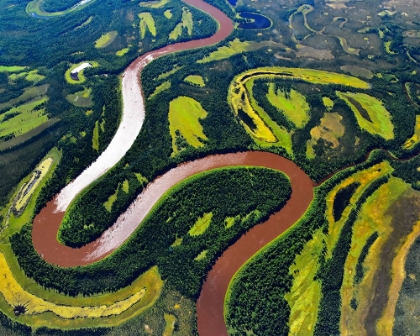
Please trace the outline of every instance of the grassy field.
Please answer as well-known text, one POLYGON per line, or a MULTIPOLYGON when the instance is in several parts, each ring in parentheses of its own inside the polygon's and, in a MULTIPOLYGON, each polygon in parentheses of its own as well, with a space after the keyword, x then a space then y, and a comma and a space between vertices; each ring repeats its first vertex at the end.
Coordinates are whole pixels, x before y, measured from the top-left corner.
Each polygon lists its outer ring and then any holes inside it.
MULTIPOLYGON (((265 79, 268 81, 275 79, 293 80, 294 79, 305 81, 314 84, 320 84, 327 85, 332 84, 348 86, 361 89, 367 89, 371 86, 366 82, 355 77, 342 74, 319 70, 300 68, 270 67, 263 67, 246 71, 235 77, 231 83, 228 90, 228 101, 235 115, 239 117, 240 122, 247 132, 251 135, 255 142, 261 146, 280 146, 286 149, 289 154, 293 156, 291 135, 284 128, 277 125, 257 103, 252 94, 252 84, 257 79, 265 79)), ((293 115, 293 106, 302 108, 308 112, 301 113, 299 117, 295 116, 292 117, 298 125, 303 125, 309 117, 308 108, 306 103, 300 94, 294 93, 292 98, 287 97, 286 94, 279 92, 274 92, 274 87, 269 94, 271 98, 272 103, 281 106, 279 100, 282 101, 282 108, 289 110, 289 115, 293 115)), ((315 154, 309 151, 307 155, 312 156, 315 154)))
POLYGON ((87 88, 84 89, 84 90, 76 92, 77 93, 67 95, 66 98, 69 102, 76 106, 81 107, 88 107, 92 106, 93 103, 90 95, 91 93, 91 89, 87 88))
POLYGON ((126 178, 126 180, 124 180, 122 186, 122 190, 127 194, 129 191, 130 185, 129 187, 129 182, 126 178))
POLYGON ((250 41, 240 41, 237 37, 231 41, 225 46, 220 47, 216 50, 212 52, 207 56, 202 59, 197 61, 197 63, 206 63, 214 61, 222 60, 243 52, 250 51, 258 50, 264 47, 269 46, 274 46, 283 47, 283 45, 281 44, 269 41, 260 42, 250 41))
POLYGON ((210 226, 213 215, 213 213, 209 212, 211 213, 205 213, 202 217, 197 219, 195 223, 187 233, 191 236, 198 236, 203 234, 207 229, 210 226))
POLYGON ((393 170, 388 162, 384 161, 369 168, 357 172, 344 180, 338 185, 327 195, 326 200, 327 205, 326 218, 328 222, 328 234, 325 240, 327 251, 327 258, 329 259, 341 232, 341 229, 348 217, 357 200, 372 182, 384 176, 391 174, 393 170), (333 214, 333 206, 337 193, 342 189, 354 183, 358 183, 359 184, 357 188, 353 193, 348 204, 343 211, 340 219, 336 221, 333 214))
POLYGON ((117 37, 118 33, 117 31, 111 31, 102 35, 99 39, 95 41, 95 48, 99 49, 104 48, 105 48, 111 44, 115 39, 117 37))
POLYGON ((344 100, 349 106, 355 115, 358 123, 361 128, 372 134, 381 136, 386 140, 390 140, 394 138, 394 127, 391 120, 391 116, 384 106, 382 102, 378 99, 363 93, 356 93, 346 92, 346 93, 337 91, 336 93, 338 97, 344 100))
POLYGON ((19 212, 25 208, 29 201, 29 200, 42 180, 46 175, 51 167, 53 163, 53 158, 47 158, 41 162, 41 163, 32 174, 31 178, 27 183, 23 185, 19 192, 19 193, 14 202, 14 209, 19 212))
POLYGON ((23 225, 31 221, 34 213, 35 202, 42 188, 45 184, 47 180, 51 177, 61 158, 61 152, 57 148, 53 148, 43 159, 41 163, 51 158, 52 162, 50 167, 43 178, 40 178, 40 183, 32 187, 31 191, 32 197, 27 202, 25 209, 19 217, 15 217, 12 211, 9 211, 13 205, 13 201, 18 197, 18 191, 22 188, 24 184, 29 182, 33 175, 33 172, 27 176, 18 184, 14 193, 1 214, 5 217, 3 225, 0 225, 0 241, 4 238, 9 236, 19 231, 23 225))
POLYGON ((118 197, 118 193, 120 189, 120 184, 118 184, 118 186, 114 194, 111 195, 105 203, 103 203, 104 207, 106 208, 108 212, 111 212, 112 208, 112 207, 114 203, 117 199, 118 197))
POLYGON ((165 72, 159 75, 156 79, 159 80, 164 79, 170 76, 175 73, 183 67, 176 65, 175 65, 172 70, 165 72))
POLYGON ((320 230, 313 235, 313 239, 308 242, 303 249, 300 255, 297 256, 294 263, 289 269, 289 273, 293 278, 293 282, 292 287, 289 293, 285 294, 285 297, 291 309, 289 320, 290 335, 300 335, 304 336, 312 334, 317 321, 318 311, 318 307, 321 296, 321 283, 315 278, 319 268, 318 258, 322 255, 323 246, 322 241, 324 236, 320 230))
POLYGON ((166 91, 166 90, 170 89, 171 85, 171 83, 170 81, 166 81, 164 82, 155 88, 154 92, 147 98, 150 99, 151 99, 156 96, 162 92, 166 91))
POLYGON ((336 113, 328 112, 330 113, 325 113, 323 118, 321 118, 321 122, 319 126, 312 128, 310 132, 311 136, 311 139, 307 141, 307 146, 306 155, 309 159, 313 159, 316 155, 314 150, 314 146, 315 146, 321 138, 330 144, 331 148, 337 148, 340 144, 340 140, 345 132, 345 128, 341 122, 342 118, 340 114, 336 113))
POLYGON ((309 111, 310 113, 310 108, 304 96, 292 88, 289 93, 280 89, 275 90, 275 83, 269 83, 269 89, 267 95, 268 101, 285 115, 287 119, 291 121, 298 129, 303 128, 310 119, 309 111))
POLYGON ((71 65, 71 67, 66 71, 64 76, 66 81, 71 84, 80 84, 84 82, 85 82, 86 79, 84 75, 84 70, 82 70, 79 72, 78 73, 78 78, 79 80, 77 81, 71 78, 71 72, 82 64, 84 63, 88 63, 91 64, 92 67, 98 67, 99 65, 99 63, 95 61, 83 61, 76 64, 71 65))
POLYGON ((167 19, 171 19, 173 15, 171 9, 170 11, 169 9, 165 11, 164 14, 164 15, 167 19))
POLYGON ((253 94, 254 79, 251 79, 245 83, 245 101, 249 99, 249 105, 245 103, 243 110, 248 116, 251 116, 253 124, 258 125, 258 128, 254 129, 244 122, 244 120, 241 121, 245 128, 251 135, 255 135, 254 141, 263 147, 278 146, 284 148, 290 156, 293 156, 293 152, 291 134, 282 126, 280 126, 272 120, 270 116, 266 113, 264 109, 259 106, 253 94))
POLYGON ((204 87, 205 86, 205 82, 202 76, 196 75, 190 75, 184 78, 185 83, 186 82, 200 87, 204 87))
POLYGON ((182 9, 182 15, 181 22, 176 25, 172 32, 170 32, 169 37, 170 40, 177 40, 182 34, 185 27, 187 29, 187 33, 190 37, 192 35, 193 25, 192 13, 190 12, 188 8, 184 7, 182 9))
POLYGON ((131 48, 127 47, 117 51, 116 54, 119 57, 121 57, 125 55, 130 49, 131 48))
POLYGON ((37 100, 15 107, 11 109, 6 113, 2 115, 0 127, 0 136, 6 136, 12 134, 16 136, 22 135, 43 124, 48 121, 48 117, 45 113, 44 109, 42 108, 38 110, 37 107, 47 101, 46 96, 37 100))
POLYGON ((327 110, 327 111, 331 111, 334 106, 334 102, 331 98, 324 96, 322 99, 323 103, 327 110))
POLYGON ((176 318, 174 315, 165 313, 164 316, 165 321, 166 325, 164 332, 162 336, 171 336, 173 333, 175 328, 176 318))
POLYGON ((92 140, 92 148, 97 151, 99 150, 99 131, 100 125, 99 127, 99 122, 98 120, 95 122, 95 126, 93 131, 92 140))
POLYGON ((137 279, 129 286, 114 293, 110 293, 89 297, 68 297, 51 291, 47 291, 32 283, 21 273, 15 271, 16 263, 11 263, 5 258, 10 256, 11 250, 6 254, 1 250, 8 250, 4 245, 0 245, 0 269, 2 286, 0 286, 0 306, 5 314, 10 318, 35 328, 46 326, 51 328, 68 329, 118 325, 138 315, 154 304, 160 295, 163 283, 156 267, 152 268, 137 279), (27 308, 25 313, 16 317, 12 310, 18 304, 25 304, 27 308), (30 291, 24 288, 29 285, 30 291))
MULTIPOLYGON (((360 334, 364 329, 363 322, 372 302, 376 280, 376 270, 381 264, 381 251, 385 243, 393 233, 393 229, 391 223, 392 218, 388 211, 390 207, 402 194, 408 190, 409 185, 398 179, 392 178, 388 183, 382 186, 369 197, 363 206, 353 227, 353 232, 350 250, 345 263, 343 284, 341 289, 342 305, 342 311, 340 325, 341 332, 347 334, 360 334), (364 270, 363 277, 359 283, 355 283, 356 269, 357 261, 368 238, 373 232, 378 232, 379 236, 370 248, 362 266, 364 270), (357 309, 351 308, 351 300, 357 301, 357 309)), ((386 321, 387 325, 393 319, 386 321)))
POLYGON ((155 37, 157 33, 156 31, 156 27, 155 22, 151 13, 147 12, 143 12, 143 13, 138 14, 140 21, 140 35, 143 40, 146 35, 147 31, 149 31, 151 35, 155 37))
POLYGON ((414 133, 412 137, 406 140, 402 147, 405 149, 410 150, 416 146, 420 141, 420 117, 418 114, 416 117, 416 121, 415 126, 414 133))
POLYGON ((181 137, 190 145, 196 148, 205 146, 204 145, 203 141, 207 140, 207 138, 200 123, 200 119, 204 119, 207 115, 207 111, 204 110, 200 103, 192 98, 184 96, 180 96, 170 102, 169 111, 169 123, 170 133, 172 137, 173 156, 177 154, 184 148, 177 143, 182 139, 178 139, 181 137))
POLYGON ((0 72, 9 72, 11 73, 24 71, 24 70, 28 68, 25 66, 1 66, 0 64, 0 72))
POLYGON ((0 104, 0 110, 4 110, 12 107, 36 97, 44 96, 48 90, 49 84, 44 84, 44 85, 28 87, 24 89, 24 93, 20 96, 7 102, 3 103, 0 104))
POLYGON ((139 6, 143 7, 152 8, 159 8, 163 7, 171 1, 169 0, 158 0, 156 1, 151 1, 141 2, 140 1, 139 6))
POLYGON ((17 73, 15 72, 11 74, 8 76, 9 80, 13 82, 20 78, 24 78, 26 80, 30 82, 34 82, 35 83, 40 81, 44 79, 46 77, 45 76, 38 74, 38 70, 36 68, 35 70, 19 72, 17 73))

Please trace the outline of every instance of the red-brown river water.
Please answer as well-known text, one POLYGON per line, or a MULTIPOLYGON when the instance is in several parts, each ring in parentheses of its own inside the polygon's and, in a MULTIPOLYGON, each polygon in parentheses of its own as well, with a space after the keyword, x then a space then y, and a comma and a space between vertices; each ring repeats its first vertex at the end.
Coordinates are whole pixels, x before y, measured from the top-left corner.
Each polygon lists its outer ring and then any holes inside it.
MULTIPOLYGON (((106 161, 104 156, 88 168, 93 173, 85 179, 75 179, 67 192, 62 192, 35 217, 32 234, 33 244, 38 253, 48 262, 64 267, 70 267, 86 265, 102 259, 123 244, 140 224, 153 206, 165 192, 177 183, 194 174, 215 168, 238 165, 262 166, 282 171, 289 176, 292 187, 292 197, 283 208, 264 223, 256 226, 225 251, 209 273, 197 304, 198 330, 200 335, 227 335, 223 314, 224 297, 230 281, 236 272, 251 256, 297 221, 306 210, 313 197, 313 184, 309 177, 291 161, 274 154, 262 152, 252 152, 215 155, 182 164, 159 177, 152 182, 147 187, 118 219, 116 223, 95 241, 79 249, 74 249, 60 244, 57 240, 57 233, 67 207, 78 193, 113 166, 125 153, 108 151, 107 155, 113 159, 106 161), (104 166, 104 161, 111 162, 104 166)), ((146 54, 134 61, 125 71, 124 76, 130 76, 130 92, 125 92, 124 105, 131 104, 142 107, 141 115, 145 113, 141 95, 141 81, 137 79, 142 69, 155 58, 173 52, 206 46, 219 42, 228 36, 233 29, 232 21, 219 10, 200 0, 183 0, 188 4, 205 11, 219 22, 219 30, 213 36, 204 39, 174 44, 146 54)), ((142 122, 137 132, 141 129, 142 122)))

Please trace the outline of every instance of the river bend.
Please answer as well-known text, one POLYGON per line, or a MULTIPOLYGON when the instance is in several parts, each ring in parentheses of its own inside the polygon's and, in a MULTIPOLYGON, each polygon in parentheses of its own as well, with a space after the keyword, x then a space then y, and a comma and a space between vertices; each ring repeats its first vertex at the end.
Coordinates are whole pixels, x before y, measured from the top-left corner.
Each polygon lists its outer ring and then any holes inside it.
POLYGON ((60 244, 57 240, 57 233, 67 208, 79 193, 97 179, 103 175, 119 161, 131 147, 141 130, 145 116, 144 98, 141 86, 141 72, 147 64, 157 57, 174 52, 207 46, 222 41, 233 31, 233 23, 223 12, 200 0, 184 0, 184 2, 208 13, 219 23, 219 29, 212 37, 186 42, 173 44, 145 54, 136 59, 124 72, 122 83, 122 97, 123 103, 122 120, 114 137, 109 145, 93 164, 67 186, 35 217, 32 234, 34 248, 48 262, 64 267, 70 267, 86 265, 102 259, 123 244, 131 235, 163 194, 173 186, 188 177, 200 172, 216 168, 238 165, 260 166, 280 170, 289 176, 292 187, 292 197, 283 208, 264 223, 256 226, 225 251, 209 273, 197 303, 198 329, 200 335, 227 335, 223 314, 223 301, 230 280, 238 269, 255 253, 298 220, 307 208, 313 197, 313 184, 309 177, 291 161, 275 154, 262 152, 250 152, 215 155, 182 164, 170 170, 150 183, 131 205, 103 235, 95 241, 79 249, 74 249, 60 244))

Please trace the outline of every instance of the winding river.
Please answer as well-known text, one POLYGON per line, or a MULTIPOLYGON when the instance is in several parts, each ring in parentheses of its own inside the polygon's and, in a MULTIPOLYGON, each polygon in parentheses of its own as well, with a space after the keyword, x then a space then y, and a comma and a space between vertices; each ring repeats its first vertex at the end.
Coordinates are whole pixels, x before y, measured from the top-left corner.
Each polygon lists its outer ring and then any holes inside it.
POLYGON ((113 139, 107 148, 92 165, 60 192, 35 218, 33 226, 32 237, 35 249, 46 261, 64 267, 71 267, 90 264, 102 259, 123 244, 137 228, 153 206, 165 192, 177 183, 194 174, 214 168, 238 165, 262 166, 282 171, 289 176, 292 187, 292 197, 283 208, 264 223, 256 226, 225 251, 209 273, 197 303, 198 329, 200 335, 227 335, 223 312, 223 301, 229 282, 238 269, 255 253, 298 220, 307 208, 313 197, 313 184, 309 177, 291 161, 274 154, 262 152, 250 152, 215 155, 182 164, 170 170, 153 181, 136 199, 125 213, 121 214, 116 223, 95 241, 79 249, 74 249, 60 244, 57 240, 57 233, 66 210, 74 198, 84 189, 114 166, 125 154, 133 144, 142 127, 145 115, 144 100, 139 76, 143 68, 155 58, 170 53, 214 44, 226 38, 233 30, 233 23, 224 13, 201 0, 184 0, 184 2, 206 12, 219 22, 219 30, 211 37, 193 41, 173 44, 145 54, 134 61, 124 72, 122 83, 123 105, 122 120, 113 139))

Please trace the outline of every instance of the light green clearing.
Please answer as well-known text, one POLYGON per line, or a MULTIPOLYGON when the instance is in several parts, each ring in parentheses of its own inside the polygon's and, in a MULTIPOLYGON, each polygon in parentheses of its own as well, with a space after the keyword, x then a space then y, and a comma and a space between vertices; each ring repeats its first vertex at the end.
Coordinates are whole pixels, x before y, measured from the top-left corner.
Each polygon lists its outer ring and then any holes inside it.
POLYGON ((142 184, 147 184, 148 182, 147 177, 146 179, 143 175, 139 173, 135 173, 135 175, 138 181, 142 184))
POLYGON ((103 133, 105 130, 105 122, 106 122, 104 118, 99 125, 100 125, 100 128, 103 133))
POLYGON ((345 101, 355 115, 358 123, 361 128, 372 134, 376 134, 382 137, 386 140, 390 140, 394 138, 394 132, 393 134, 394 127, 392 123, 390 114, 383 105, 382 101, 363 93, 340 92, 336 91, 337 96, 345 101), (352 101, 352 100, 358 103, 368 114, 372 122, 364 118, 359 110, 352 101))
POLYGON ((199 261, 205 259, 207 254, 207 250, 204 250, 194 258, 195 261, 199 261))
POLYGON ((394 52, 390 49, 392 41, 385 41, 384 44, 384 46, 386 53, 393 55, 399 54, 395 52, 394 52))
POLYGON ((50 84, 45 84, 43 85, 30 87, 24 89, 24 93, 22 95, 7 102, 0 104, 0 110, 5 110, 3 109, 11 108, 16 105, 22 102, 26 102, 32 98, 45 95, 48 89, 49 85, 50 84))
POLYGON ((185 82, 202 87, 206 86, 205 85, 205 83, 203 77, 198 75, 188 75, 184 80, 185 82))
POLYGON ((19 211, 23 210, 36 189, 48 172, 53 162, 53 158, 48 158, 43 160, 39 166, 35 170, 32 174, 30 180, 21 187, 19 192, 14 202, 14 206, 15 210, 19 212, 19 211))
POLYGON ((170 32, 169 37, 170 40, 175 40, 182 35, 182 31, 183 27, 182 23, 178 23, 172 31, 170 32))
POLYGON ((229 228, 233 226, 235 224, 236 220, 237 220, 241 217, 237 216, 234 216, 236 217, 229 217, 225 218, 225 228, 229 228))
POLYGON ((254 51, 262 48, 266 46, 271 46, 286 47, 282 44, 269 41, 260 42, 250 41, 241 41, 237 38, 233 39, 235 40, 229 42, 227 46, 223 46, 212 52, 207 56, 202 59, 197 61, 197 63, 206 63, 219 60, 226 59, 237 54, 244 52, 250 51, 254 51))
POLYGON ((26 11, 30 16, 34 16, 49 17, 66 15, 67 14, 84 8, 94 2, 96 0, 81 1, 77 4, 63 11, 53 12, 47 12, 41 9, 44 0, 34 0, 30 2, 29 2, 26 7, 26 11))
POLYGON ((334 106, 334 102, 331 98, 324 96, 322 99, 324 105, 328 111, 331 111, 334 106))
POLYGON ((141 2, 140 1, 139 6, 143 7, 152 8, 159 8, 163 7, 171 1, 169 0, 160 0, 158 1, 153 1, 141 2))
POLYGON ((171 10, 166 10, 164 13, 164 15, 167 19, 171 19, 173 15, 172 14, 171 10))
POLYGON ((66 99, 71 103, 76 106, 81 107, 89 107, 93 104, 90 96, 91 90, 92 89, 86 88, 84 90, 76 92, 76 93, 66 96, 66 99))
POLYGON ((93 16, 90 16, 88 19, 79 26, 78 26, 73 30, 77 30, 91 23, 93 19, 93 16))
POLYGON ((323 233, 319 229, 313 236, 312 240, 306 243, 300 255, 296 256, 294 263, 289 267, 289 273, 293 278, 292 286, 289 293, 285 293, 284 297, 290 306, 291 310, 289 318, 290 335, 303 336, 312 334, 317 321, 318 311, 318 307, 321 296, 321 284, 315 278, 319 269, 318 258, 322 255, 323 247, 323 233))
POLYGON ((183 67, 181 67, 176 65, 176 66, 173 67, 173 69, 167 72, 161 74, 155 79, 159 80, 164 79, 170 76, 175 73, 183 67))
POLYGON ((155 88, 154 92, 147 98, 150 99, 151 99, 160 93, 166 90, 170 89, 171 85, 171 83, 170 81, 166 81, 164 82, 155 88))
POLYGON ((122 189, 127 195, 129 191, 129 182, 126 178, 126 181, 125 179, 122 185, 122 189))
POLYGON ((405 149, 411 150, 413 148, 420 142, 420 115, 417 115, 416 117, 416 121, 414 130, 414 134, 410 138, 406 140, 402 147, 405 149))
POLYGON ((42 80, 46 77, 45 76, 38 74, 38 70, 37 69, 27 72, 13 73, 8 76, 10 77, 8 77, 10 81, 15 81, 20 78, 25 78, 25 80, 32 82, 37 82, 42 80))
POLYGON ((93 67, 98 67, 99 65, 99 63, 95 61, 83 61, 76 64, 74 64, 66 71, 64 76, 66 81, 70 84, 80 84, 84 82, 85 82, 86 79, 84 75, 84 69, 78 72, 78 78, 79 80, 77 81, 71 78, 71 72, 78 67, 84 63, 88 63, 93 67))
POLYGON ((93 112, 93 110, 87 110, 85 113, 86 116, 88 116, 92 114, 93 112))
POLYGON ((176 318, 174 315, 165 313, 164 312, 165 328, 164 332, 162 336, 171 336, 173 333, 175 328, 176 318))
POLYGON ((112 208, 112 207, 114 203, 117 199, 120 186, 120 184, 118 184, 117 188, 114 194, 111 195, 105 203, 103 203, 104 206, 108 212, 111 212, 112 208))
POLYGON ((20 72, 28 68, 27 66, 1 66, 0 64, 0 72, 20 72))
MULTIPOLYGON (((264 109, 259 106, 253 95, 254 77, 245 83, 245 87, 248 94, 247 98, 249 98, 251 110, 252 108, 256 115, 266 127, 268 132, 270 132, 274 140, 266 142, 264 136, 260 138, 258 135, 254 137, 254 141, 263 147, 279 146, 285 149, 290 156, 293 156, 292 142, 291 135, 284 127, 280 126, 275 122, 271 118, 265 111, 264 109)), ((249 134, 254 134, 252 130, 247 126, 244 128, 248 128, 251 133, 249 134)))
POLYGON ((95 48, 100 49, 100 48, 104 48, 108 46, 114 41, 118 34, 118 32, 116 31, 111 31, 102 35, 99 39, 95 41, 95 48))
POLYGON ((92 142, 92 148, 97 151, 99 150, 99 124, 98 119, 95 123, 95 126, 93 131, 92 142))
POLYGON ((156 36, 156 29, 155 22, 151 13, 147 12, 145 12, 138 14, 138 15, 140 19, 140 29, 141 37, 143 40, 146 35, 147 31, 149 31, 150 32, 152 36, 156 36))
POLYGON ((199 102, 192 98, 184 96, 180 96, 170 102, 169 113, 169 125, 172 141, 173 155, 177 154, 184 148, 178 148, 177 139, 178 141, 178 132, 189 144, 195 148, 202 147, 204 146, 202 140, 208 140, 207 136, 204 134, 202 125, 200 123, 200 119, 203 119, 207 117, 207 111, 203 109, 203 108, 199 102))
MULTIPOLYGON (((9 215, 0 212, 5 218, 3 228, 4 226, 4 231, 0 235, 0 241, 4 238, 12 235, 17 232, 21 229, 23 225, 31 221, 33 216, 36 200, 41 190, 48 180, 52 175, 56 167, 61 159, 61 152, 57 148, 53 148, 40 162, 42 162, 50 157, 53 161, 51 166, 39 185, 31 190, 32 196, 29 200, 26 206, 25 210, 20 216, 16 218, 13 213, 9 213, 9 215)), ((13 200, 17 197, 19 191, 23 186, 26 183, 31 179, 33 173, 31 173, 22 180, 16 188, 16 190, 10 199, 9 203, 5 206, 4 211, 6 211, 11 208, 13 204, 13 200)), ((2 223, 0 221, 0 228, 2 223)))
POLYGON ((202 217, 197 219, 195 223, 187 233, 191 236, 197 236, 201 235, 207 230, 211 223, 211 220, 213 216, 213 213, 209 212, 211 213, 205 213, 202 217))
POLYGON ((0 136, 5 136, 11 134, 15 134, 15 136, 19 136, 26 133, 48 121, 48 117, 45 113, 45 109, 35 110, 37 106, 47 101, 47 97, 44 97, 35 101, 15 107, 11 109, 6 113, 2 115, 2 120, 0 124, 0 136), (13 113, 18 113, 17 115, 5 121, 3 121, 5 117, 13 113))
POLYGON ((116 52, 116 55, 119 57, 121 57, 125 55, 130 49, 129 47, 125 48, 124 48, 116 52))
POLYGON ((186 28, 187 30, 188 35, 190 36, 192 35, 193 25, 192 13, 190 12, 188 8, 184 7, 182 9, 182 19, 181 17, 182 22, 178 23, 173 30, 169 35, 169 39, 171 40, 175 40, 179 38, 182 34, 183 33, 183 29, 186 28))
POLYGON ((181 238, 176 238, 175 242, 171 245, 171 247, 175 247, 181 245, 183 240, 182 236, 181 238))
POLYGON ((306 100, 305 96, 293 89, 288 92, 277 89, 277 93, 275 90, 275 83, 269 83, 269 89, 267 94, 267 98, 270 103, 284 114, 286 118, 292 122, 299 129, 304 127, 310 118, 309 111, 310 113, 310 108, 306 100))

